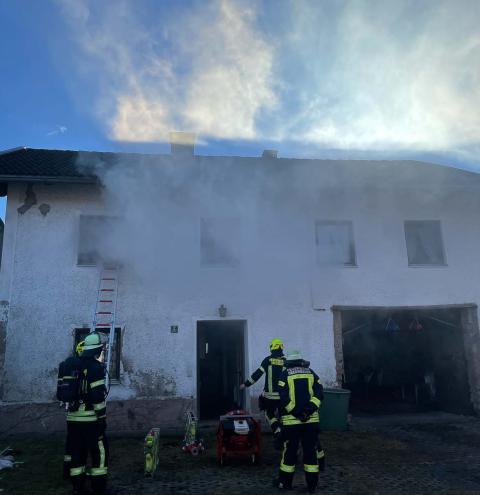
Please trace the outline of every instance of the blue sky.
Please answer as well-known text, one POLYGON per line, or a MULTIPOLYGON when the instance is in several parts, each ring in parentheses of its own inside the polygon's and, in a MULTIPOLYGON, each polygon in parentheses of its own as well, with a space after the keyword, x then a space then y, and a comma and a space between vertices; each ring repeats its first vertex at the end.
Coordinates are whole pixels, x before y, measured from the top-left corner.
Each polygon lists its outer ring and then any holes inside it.
POLYGON ((198 133, 198 154, 259 155, 264 148, 277 148, 281 156, 384 158, 417 158, 473 169, 480 167, 480 36, 480 3, 476 0, 368 0, 360 1, 332 0, 238 0, 166 1, 146 0, 6 0, 0 3, 0 149, 23 146, 48 148, 153 152, 167 152, 168 131, 178 130, 198 133))

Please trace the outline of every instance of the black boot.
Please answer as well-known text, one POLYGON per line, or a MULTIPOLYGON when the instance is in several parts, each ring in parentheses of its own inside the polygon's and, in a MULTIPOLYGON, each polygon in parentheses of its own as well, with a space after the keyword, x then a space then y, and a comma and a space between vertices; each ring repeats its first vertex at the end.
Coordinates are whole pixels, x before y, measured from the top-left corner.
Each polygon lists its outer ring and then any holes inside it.
POLYGON ((65 480, 69 480, 70 478, 70 469, 71 461, 64 461, 63 466, 63 479, 65 480))
POLYGON ((106 475, 103 475, 99 476, 92 476, 91 481, 91 485, 92 491, 94 495, 108 495, 113 492, 110 491, 112 490, 107 490, 107 477, 106 475))
POLYGON ((272 483, 273 487, 277 488, 282 491, 289 491, 293 490, 293 488, 291 484, 285 483, 280 481, 279 478, 275 478, 272 483))
POLYGON ((72 484, 73 492, 72 490, 73 495, 84 495, 87 493, 85 487, 85 482, 86 478, 85 474, 80 474, 82 475, 71 476, 70 478, 72 482, 72 484))

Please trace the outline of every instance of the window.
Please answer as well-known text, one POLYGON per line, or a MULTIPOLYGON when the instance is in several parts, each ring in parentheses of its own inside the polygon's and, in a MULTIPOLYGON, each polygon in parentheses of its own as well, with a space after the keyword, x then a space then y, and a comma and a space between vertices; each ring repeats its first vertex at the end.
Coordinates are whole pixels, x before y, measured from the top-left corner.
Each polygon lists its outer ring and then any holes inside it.
POLYGON ((240 223, 238 219, 201 219, 200 245, 201 251, 201 264, 209 266, 237 266, 239 262, 240 228, 240 223))
POLYGON ((114 232, 115 225, 118 219, 114 217, 103 216, 99 215, 80 215, 79 238, 77 264, 80 266, 94 266, 102 260, 110 264, 116 264, 111 260, 107 259, 107 253, 111 252, 113 247, 110 243, 114 232))
POLYGON ((436 220, 427 220, 423 221, 404 221, 408 261, 409 265, 429 265, 438 266, 445 265, 445 258, 440 221, 436 220))
MULTIPOLYGON (((111 360, 109 370, 110 380, 120 380, 120 369, 121 347, 121 329, 116 326, 115 331, 111 360)), ((74 351, 77 344, 83 340, 90 332, 90 328, 75 328, 74 351)), ((108 343, 109 335, 109 328, 97 328, 97 332, 103 337, 102 340, 108 343)))
POLYGON ((317 263, 320 265, 356 266, 356 260, 353 233, 353 225, 351 221, 316 221, 316 245, 317 263))

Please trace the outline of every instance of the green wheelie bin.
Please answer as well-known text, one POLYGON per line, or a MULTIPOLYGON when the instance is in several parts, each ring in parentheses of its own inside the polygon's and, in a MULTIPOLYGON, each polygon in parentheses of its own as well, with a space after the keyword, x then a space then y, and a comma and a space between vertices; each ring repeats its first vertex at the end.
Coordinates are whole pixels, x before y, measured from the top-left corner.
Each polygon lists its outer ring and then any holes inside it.
POLYGON ((322 402, 319 413, 320 413, 320 426, 322 430, 328 430, 343 431, 347 429, 347 420, 349 407, 350 391, 345 389, 337 388, 324 388, 324 399, 322 402))

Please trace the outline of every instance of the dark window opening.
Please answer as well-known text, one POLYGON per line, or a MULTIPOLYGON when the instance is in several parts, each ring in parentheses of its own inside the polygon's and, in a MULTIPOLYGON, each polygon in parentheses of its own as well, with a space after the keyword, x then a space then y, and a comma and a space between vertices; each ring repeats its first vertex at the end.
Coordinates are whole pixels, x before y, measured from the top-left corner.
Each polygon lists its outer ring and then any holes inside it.
POLYGON ((408 260, 409 265, 427 265, 440 266, 445 265, 445 256, 440 221, 432 220, 427 221, 404 221, 408 260))
POLYGON ((112 258, 112 254, 114 247, 114 235, 118 220, 118 218, 98 215, 81 215, 79 225, 79 238, 77 264, 80 266, 95 266, 100 263, 113 267, 118 266, 118 263, 112 258))
POLYGON ((356 262, 355 247, 353 233, 353 225, 351 221, 317 221, 315 225, 316 229, 316 246, 317 262, 319 265, 356 266, 356 262))
POLYGON ((239 265, 240 223, 238 219, 218 219, 202 219, 200 227, 200 240, 201 264, 207 266, 229 266, 233 267, 239 265))
POLYGON ((343 386, 351 391, 351 407, 358 412, 381 413, 408 412, 428 410, 441 410, 456 413, 471 414, 472 410, 467 366, 460 309, 439 309, 409 310, 354 310, 341 312, 344 367, 343 386))
MULTIPOLYGON (((120 380, 121 343, 121 328, 117 327, 116 326, 109 370, 110 380, 120 380)), ((77 344, 83 340, 90 332, 90 328, 75 328, 74 351, 77 344)), ((103 338, 102 340, 108 344, 110 330, 105 328, 97 328, 97 333, 101 334, 103 338)))

